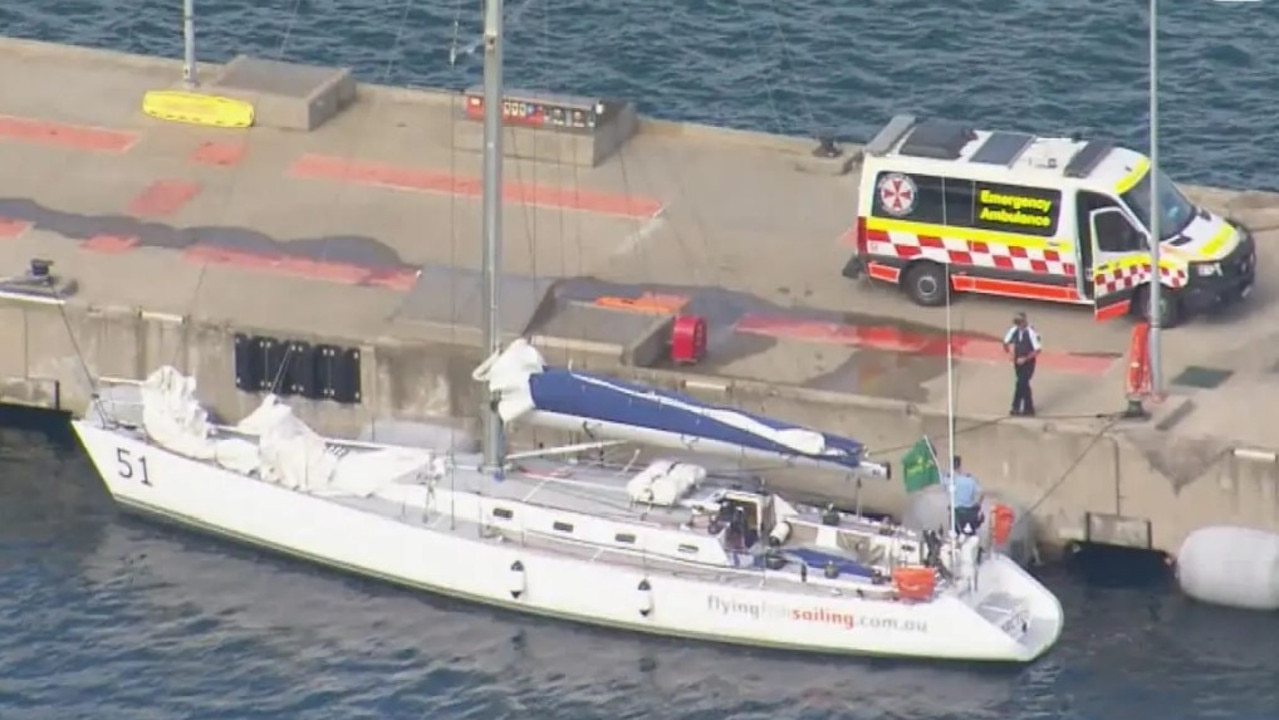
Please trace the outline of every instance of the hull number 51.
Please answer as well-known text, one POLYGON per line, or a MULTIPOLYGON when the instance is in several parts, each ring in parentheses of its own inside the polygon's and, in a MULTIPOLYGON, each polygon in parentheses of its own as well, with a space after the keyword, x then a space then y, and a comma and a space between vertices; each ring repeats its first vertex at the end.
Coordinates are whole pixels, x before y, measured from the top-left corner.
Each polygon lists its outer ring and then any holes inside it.
POLYGON ((130 450, 123 448, 117 448, 117 476, 124 480, 136 480, 147 486, 151 486, 147 464, 145 456, 132 454, 130 450))

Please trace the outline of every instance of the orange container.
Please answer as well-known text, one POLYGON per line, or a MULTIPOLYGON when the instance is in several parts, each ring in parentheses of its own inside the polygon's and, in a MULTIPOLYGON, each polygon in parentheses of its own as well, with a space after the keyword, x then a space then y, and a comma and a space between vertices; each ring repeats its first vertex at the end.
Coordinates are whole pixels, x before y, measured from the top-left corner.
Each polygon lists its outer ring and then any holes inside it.
POLYGON ((993 543, 997 546, 1005 544, 1009 539, 1015 520, 1013 510, 1008 506, 1001 504, 994 504, 991 510, 991 527, 993 543))
POLYGON ((936 581, 936 576, 934 570, 926 567, 911 566, 892 569, 892 576, 893 585, 901 599, 921 601, 931 599, 934 593, 936 581))

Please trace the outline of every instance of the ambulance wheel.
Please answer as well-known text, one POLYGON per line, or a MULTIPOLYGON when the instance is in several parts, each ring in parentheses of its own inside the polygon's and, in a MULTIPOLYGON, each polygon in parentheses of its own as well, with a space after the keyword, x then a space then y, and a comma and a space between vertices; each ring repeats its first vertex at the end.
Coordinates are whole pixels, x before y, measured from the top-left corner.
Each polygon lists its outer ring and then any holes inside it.
POLYGON ((946 273, 942 266, 934 262, 923 261, 912 265, 905 274, 903 285, 904 290, 913 301, 922 306, 933 307, 945 305, 947 300, 946 273))
MULTIPOLYGON (((1180 299, 1174 290, 1164 287, 1160 296, 1160 328, 1168 329, 1175 327, 1181 322, 1183 315, 1180 299)), ((1140 288, 1134 297, 1133 314, 1140 318, 1149 322, 1151 320, 1150 315, 1149 285, 1140 288)))

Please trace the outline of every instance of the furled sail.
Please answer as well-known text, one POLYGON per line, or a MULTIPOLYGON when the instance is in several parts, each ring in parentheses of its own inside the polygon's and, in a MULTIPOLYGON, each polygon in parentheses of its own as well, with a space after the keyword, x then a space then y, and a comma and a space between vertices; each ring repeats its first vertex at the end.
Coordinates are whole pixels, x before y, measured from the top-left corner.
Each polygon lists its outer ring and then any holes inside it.
POLYGON ((654 446, 749 459, 831 465, 871 475, 887 475, 887 467, 865 461, 863 445, 855 440, 726 407, 709 404, 689 396, 573 370, 546 367, 541 353, 521 338, 477 368, 474 379, 486 383, 499 399, 498 413, 505 423, 521 423, 574 432, 586 432, 600 438, 624 440, 654 446))

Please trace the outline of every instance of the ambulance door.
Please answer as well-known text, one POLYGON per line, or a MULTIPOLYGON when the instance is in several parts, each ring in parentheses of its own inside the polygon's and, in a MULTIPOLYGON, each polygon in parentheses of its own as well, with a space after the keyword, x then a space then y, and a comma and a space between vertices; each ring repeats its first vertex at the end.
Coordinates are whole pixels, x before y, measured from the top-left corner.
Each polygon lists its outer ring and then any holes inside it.
POLYGON ((1088 228, 1092 237, 1092 283, 1095 318, 1107 319, 1128 313, 1142 277, 1137 275, 1140 269, 1140 259, 1146 252, 1147 243, 1145 233, 1134 225, 1124 211, 1116 205, 1109 205, 1090 210, 1088 228))

